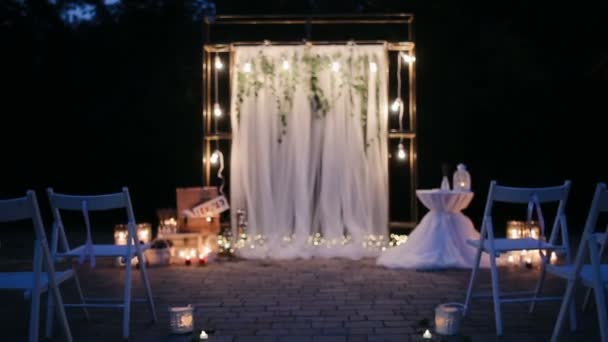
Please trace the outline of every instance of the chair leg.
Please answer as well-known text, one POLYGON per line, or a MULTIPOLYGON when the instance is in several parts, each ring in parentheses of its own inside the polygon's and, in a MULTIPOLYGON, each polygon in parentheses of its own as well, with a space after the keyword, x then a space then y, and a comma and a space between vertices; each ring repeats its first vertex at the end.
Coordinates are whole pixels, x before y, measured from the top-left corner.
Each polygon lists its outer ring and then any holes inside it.
POLYGON ((598 253, 597 246, 595 239, 592 239, 588 241, 589 247, 593 279, 593 283, 596 305, 598 324, 600 327, 601 340, 605 342, 608 341, 608 315, 606 311, 606 300, 604 290, 604 285, 601 279, 601 273, 599 264, 600 262, 600 257, 598 253))
MULTIPOLYGON (((77 273, 75 268, 73 268, 74 280, 75 285, 80 301, 81 304, 85 304, 85 299, 83 293, 77 273)), ((83 306, 82 310, 86 320, 89 321, 90 319, 89 313, 87 308, 83 306)))
POLYGON ((126 256, 125 275, 125 280, 123 304, 123 340, 128 340, 130 332, 129 333, 130 323, 130 316, 131 294, 131 278, 132 258, 126 256))
POLYGON ((582 311, 585 312, 587 308, 591 294, 593 290, 593 288, 588 288, 586 290, 582 306, 582 311))
POLYGON ((573 332, 577 330, 576 310, 576 306, 575 302, 576 302, 575 296, 574 295, 571 299, 569 309, 569 315, 570 331, 573 332))
POLYGON ((139 264, 139 268, 142 281, 145 288, 146 294, 148 300, 149 308, 152 318, 152 322, 157 322, 157 316, 155 308, 154 300, 153 300, 151 288, 149 280, 147 273, 147 268, 145 264, 145 261, 142 255, 141 249, 137 254, 139 264))
POLYGON ((40 298, 41 300, 40 289, 32 289, 31 302, 30 316, 29 329, 29 342, 38 342, 39 327, 40 309, 40 298))
POLYGON ((49 288, 47 299, 46 321, 45 330, 45 335, 47 339, 48 339, 52 338, 53 334, 54 317, 55 309, 55 299, 52 291, 49 288))
POLYGON ((532 300, 530 304, 529 312, 532 314, 535 308, 536 301, 540 294, 542 290, 544 283, 546 275, 546 266, 545 261, 542 255, 541 253, 541 273, 535 288, 534 295, 532 300))
POLYGON ((499 283, 499 279, 498 272, 496 264, 495 255, 492 253, 490 253, 491 279, 492 277, 492 290, 494 306, 496 327, 497 336, 502 336, 503 330, 502 324, 501 309, 501 305, 499 283))
POLYGON ((475 263, 474 263, 469 282, 465 301, 464 305, 463 316, 466 316, 467 313, 472 299, 472 293, 474 288, 474 284, 476 280, 477 274, 481 259, 482 252, 482 248, 478 248, 476 255, 475 263))
POLYGON ((573 296, 576 281, 572 280, 569 280, 567 286, 565 294, 562 300, 562 305, 561 303, 560 309, 557 320, 552 333, 551 342, 557 342, 560 334, 561 334, 563 324, 565 319, 566 311, 569 310, 573 296))

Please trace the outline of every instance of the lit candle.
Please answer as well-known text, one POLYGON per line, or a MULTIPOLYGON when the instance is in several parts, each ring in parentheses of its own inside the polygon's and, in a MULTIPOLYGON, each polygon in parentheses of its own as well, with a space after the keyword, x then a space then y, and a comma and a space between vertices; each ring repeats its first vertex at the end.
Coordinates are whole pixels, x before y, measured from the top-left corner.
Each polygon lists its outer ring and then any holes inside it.
POLYGON ((185 265, 190 265, 191 263, 191 259, 190 255, 186 255, 185 260, 185 265))
POLYGON ((208 334, 203 330, 202 330, 199 336, 199 340, 207 340, 208 338, 208 334))
POLYGON ((514 263, 514 259, 513 255, 509 255, 508 258, 508 262, 509 264, 513 264, 514 263))
POLYGON ((426 329, 422 336, 425 339, 431 339, 432 337, 432 336, 429 330, 427 329, 426 329))
POLYGON ((550 261, 551 264, 553 264, 557 262, 557 256, 555 252, 553 252, 555 251, 551 252, 550 261))

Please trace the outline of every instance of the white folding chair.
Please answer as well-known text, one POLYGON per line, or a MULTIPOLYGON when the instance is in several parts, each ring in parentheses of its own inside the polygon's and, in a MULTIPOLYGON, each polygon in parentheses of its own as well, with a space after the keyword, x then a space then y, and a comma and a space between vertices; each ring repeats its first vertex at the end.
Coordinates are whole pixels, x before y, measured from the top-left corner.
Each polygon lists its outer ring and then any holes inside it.
MULTIPOLYGON (((563 185, 548 187, 531 188, 515 187, 509 187, 497 185, 496 181, 491 181, 481 227, 480 239, 466 241, 477 249, 476 260, 470 278, 465 301, 464 314, 468 312, 473 297, 493 297, 497 335, 501 336, 503 332, 501 313, 501 303, 532 302, 530 312, 534 309, 535 301, 559 300, 563 297, 539 296, 546 273, 546 266, 549 261, 549 254, 553 251, 564 253, 569 263, 571 257, 570 252, 565 207, 569 193, 571 182, 566 180, 563 185), (518 250, 537 251, 541 257, 541 272, 535 291, 501 293, 499 285, 499 277, 496 259, 500 254, 518 250), (541 235, 538 240, 530 237, 515 239, 495 238, 493 222, 493 207, 496 202, 513 203, 527 205, 529 221, 535 212, 541 229, 541 235), (489 253, 492 287, 492 294, 473 294, 474 285, 476 281, 482 253, 489 253), (551 231, 549 241, 545 237, 545 222, 542 215, 541 204, 554 203, 558 204, 551 231), (558 245, 558 235, 561 235, 561 241, 558 245)), ((573 307, 570 321, 574 329, 575 324, 573 307)))
POLYGON ((595 233, 599 215, 603 213, 608 213, 608 192, 604 183, 598 183, 596 189, 581 238, 574 263, 563 265, 548 265, 546 272, 567 280, 566 290, 552 335, 551 341, 557 341, 561 332, 567 308, 572 307, 575 288, 579 281, 589 289, 593 289, 598 318, 598 322, 602 341, 608 342, 608 315, 606 307, 605 289, 608 285, 608 264, 602 264, 601 257, 604 250, 606 239, 608 232, 600 233, 595 233), (585 262, 587 251, 589 251, 589 262, 585 262), (601 251, 598 253, 598 245, 601 245, 601 251))
POLYGON ((58 288, 59 284, 72 276, 72 271, 56 272, 51 257, 35 193, 29 189, 25 197, 12 199, 0 200, 0 222, 10 222, 31 219, 33 224, 35 235, 33 263, 33 272, 0 272, 0 290, 24 290, 26 298, 29 298, 31 302, 29 328, 29 342, 39 341, 38 336, 40 313, 40 295, 48 290, 54 295, 48 297, 54 299, 66 339, 72 342, 72 336, 63 306, 62 297, 58 288), (43 262, 47 272, 42 272, 43 262))
MULTIPOLYGON (((153 323, 157 321, 157 317, 146 267, 142 252, 149 248, 150 244, 139 244, 136 233, 136 221, 128 189, 124 187, 121 192, 108 194, 94 195, 71 195, 55 193, 50 187, 47 191, 54 220, 52 240, 52 254, 57 258, 77 259, 82 263, 87 257, 92 267, 95 267, 95 257, 110 257, 114 259, 121 257, 125 260, 125 273, 124 294, 122 299, 92 298, 84 298, 84 302, 79 304, 65 304, 66 307, 123 308, 123 339, 129 339, 130 316, 131 302, 140 302, 147 301, 153 323), (121 209, 126 211, 126 217, 128 224, 126 245, 93 244, 89 216, 89 212, 121 209), (85 243, 74 248, 70 247, 66 236, 62 219, 61 211, 81 211, 86 229, 86 239, 85 243), (137 258, 141 277, 146 293, 146 298, 132 298, 131 275, 133 258, 137 258)), ((47 323, 47 335, 51 334, 52 326, 47 323)), ((78 278, 74 268, 75 278, 78 278)))

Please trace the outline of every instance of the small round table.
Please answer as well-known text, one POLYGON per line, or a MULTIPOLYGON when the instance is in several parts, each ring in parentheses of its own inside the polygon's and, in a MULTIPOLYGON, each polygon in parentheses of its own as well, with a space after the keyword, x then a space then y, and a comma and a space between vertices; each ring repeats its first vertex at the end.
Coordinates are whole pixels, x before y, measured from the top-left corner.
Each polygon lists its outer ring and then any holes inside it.
POLYGON ((416 194, 418 198, 429 211, 423 218, 408 237, 407 242, 384 251, 377 260, 377 264, 392 268, 434 269, 451 268, 470 268, 474 265, 476 249, 465 243, 469 239, 479 239, 479 234, 470 219, 460 212, 470 204, 475 193, 469 191, 449 191, 433 189, 431 190, 417 190, 416 194))

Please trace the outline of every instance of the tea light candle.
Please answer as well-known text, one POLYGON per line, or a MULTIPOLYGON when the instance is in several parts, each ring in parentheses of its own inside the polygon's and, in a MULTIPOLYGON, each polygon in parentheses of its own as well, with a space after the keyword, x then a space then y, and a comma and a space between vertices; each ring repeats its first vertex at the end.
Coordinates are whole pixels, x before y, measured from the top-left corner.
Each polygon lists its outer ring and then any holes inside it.
POLYGON ((557 254, 553 251, 552 253, 551 251, 550 262, 552 264, 553 264, 557 262, 557 254))
POLYGON ((208 259, 207 255, 206 255, 202 253, 200 254, 199 255, 199 265, 206 265, 208 261, 208 259))
POLYGON ((432 337, 432 336, 429 330, 427 329, 426 329, 422 336, 425 339, 431 339, 432 337))

